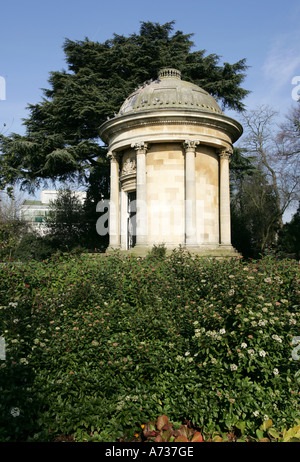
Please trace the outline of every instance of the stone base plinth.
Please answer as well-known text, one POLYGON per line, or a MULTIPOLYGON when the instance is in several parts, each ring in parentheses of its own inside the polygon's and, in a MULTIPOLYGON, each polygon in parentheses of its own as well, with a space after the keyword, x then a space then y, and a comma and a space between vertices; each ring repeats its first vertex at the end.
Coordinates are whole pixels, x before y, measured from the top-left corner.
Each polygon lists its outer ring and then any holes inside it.
MULTIPOLYGON (((242 258, 241 254, 239 254, 235 248, 229 245, 221 245, 217 246, 183 246, 180 248, 198 256, 220 258, 242 258)), ((152 250, 153 246, 137 245, 129 250, 124 250, 117 248, 108 247, 107 251, 105 252, 111 254, 118 251, 125 255, 130 255, 144 257, 152 250)), ((173 250, 179 250, 179 247, 175 247, 173 248, 166 248, 166 255, 170 255, 173 250)))

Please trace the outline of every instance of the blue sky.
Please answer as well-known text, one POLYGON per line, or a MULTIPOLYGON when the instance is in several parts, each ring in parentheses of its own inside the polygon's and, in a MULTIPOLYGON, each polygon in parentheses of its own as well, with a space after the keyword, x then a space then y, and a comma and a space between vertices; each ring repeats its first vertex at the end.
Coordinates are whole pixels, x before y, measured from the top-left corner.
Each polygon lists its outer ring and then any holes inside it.
MULTIPOLYGON (((221 56, 223 62, 233 63, 245 57, 250 68, 243 86, 253 93, 244 101, 249 110, 263 104, 267 104, 280 111, 282 117, 295 103, 292 97, 292 91, 300 82, 300 0, 250 0, 203 1, 199 0, 117 0, 112 1, 94 0, 9 0, 0 4, 0 75, 6 84, 5 99, 0 99, 0 129, 7 134, 12 132, 24 134, 26 129, 22 125, 22 118, 28 117, 27 104, 40 102, 42 98, 42 88, 48 88, 49 71, 59 71, 67 68, 62 47, 65 37, 74 40, 82 40, 86 37, 93 41, 103 42, 113 37, 114 33, 127 36, 140 30, 140 21, 150 21, 162 24, 175 20, 175 30, 180 30, 184 33, 193 33, 194 50, 205 49, 208 53, 215 53, 221 56)), ((230 116, 238 118, 237 113, 230 116)))

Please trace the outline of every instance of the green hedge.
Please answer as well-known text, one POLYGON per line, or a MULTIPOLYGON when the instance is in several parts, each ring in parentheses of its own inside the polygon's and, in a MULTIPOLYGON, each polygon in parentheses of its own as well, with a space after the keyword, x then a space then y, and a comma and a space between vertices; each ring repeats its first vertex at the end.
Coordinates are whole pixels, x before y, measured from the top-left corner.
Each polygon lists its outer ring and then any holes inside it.
POLYGON ((116 441, 125 435, 131 437, 141 430, 141 425, 165 413, 172 422, 187 422, 206 432, 223 432, 237 426, 251 436, 269 418, 278 431, 296 425, 300 419, 299 393, 300 375, 296 347, 292 342, 300 335, 299 318, 299 266, 296 261, 265 258, 259 261, 245 262, 241 259, 220 260, 196 258, 181 249, 168 256, 151 254, 146 258, 137 258, 118 254, 91 258, 57 255, 44 262, 2 265, 0 269, 0 334, 5 340, 6 361, 0 361, 0 441, 38 440, 47 441, 60 434, 74 435, 75 440, 116 441))

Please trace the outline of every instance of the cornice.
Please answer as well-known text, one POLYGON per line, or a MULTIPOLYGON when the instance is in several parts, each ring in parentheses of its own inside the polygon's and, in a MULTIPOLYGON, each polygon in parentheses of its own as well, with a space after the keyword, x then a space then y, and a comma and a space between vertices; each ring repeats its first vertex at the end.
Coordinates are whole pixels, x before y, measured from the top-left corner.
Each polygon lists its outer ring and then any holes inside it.
POLYGON ((233 142, 235 142, 241 135, 243 131, 241 124, 235 120, 223 114, 218 114, 203 111, 183 110, 171 110, 166 111, 147 111, 124 115, 122 116, 117 116, 105 122, 99 129, 100 137, 108 144, 111 137, 123 132, 137 128, 142 127, 165 125, 190 125, 207 127, 224 131, 230 134, 233 142))

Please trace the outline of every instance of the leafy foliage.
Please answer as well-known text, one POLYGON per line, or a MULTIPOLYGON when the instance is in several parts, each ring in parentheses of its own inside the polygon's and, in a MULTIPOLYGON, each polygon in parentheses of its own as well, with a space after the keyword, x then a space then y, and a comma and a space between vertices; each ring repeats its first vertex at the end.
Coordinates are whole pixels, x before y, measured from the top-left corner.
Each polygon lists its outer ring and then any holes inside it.
POLYGON ((273 423, 271 419, 265 420, 261 426, 256 431, 256 437, 249 437, 244 434, 246 426, 246 422, 237 422, 234 427, 230 432, 207 434, 203 434, 188 425, 180 425, 171 423, 166 415, 158 416, 157 422, 148 422, 146 425, 142 424, 143 434, 146 442, 189 442, 193 443, 200 442, 251 442, 255 441, 262 442, 300 442, 300 425, 297 425, 287 430, 280 432, 273 427, 273 423))
POLYGON ((0 270, 0 334, 6 341, 6 360, 0 363, 1 410, 0 441, 53 440, 61 435, 72 435, 76 441, 117 441, 123 438, 132 438, 141 432, 141 423, 156 421, 159 416, 167 415, 176 430, 188 422, 203 435, 211 434, 218 438, 234 429, 239 429, 240 434, 257 439, 256 430, 271 418, 273 431, 281 432, 298 424, 300 418, 299 399, 299 362, 293 359, 293 339, 299 335, 299 266, 296 261, 267 258, 257 261, 203 259, 192 256, 184 250, 177 250, 169 256, 154 258, 152 254, 143 259, 120 255, 64 256, 56 255, 44 262, 1 265, 0 270))
POLYGON ((32 260, 44 260, 48 258, 57 251, 56 249, 57 243, 48 237, 44 237, 40 236, 35 233, 28 232, 20 240, 13 250, 12 256, 14 260, 24 262, 32 260))
POLYGON ((143 425, 143 434, 147 441, 160 442, 193 442, 191 443, 199 442, 203 442, 203 438, 200 432, 190 428, 186 425, 181 425, 178 429, 174 428, 172 423, 170 423, 168 418, 165 414, 161 416, 159 416, 156 422, 149 422, 145 425, 143 425))
POLYGON ((20 241, 22 237, 27 231, 27 227, 26 223, 18 218, 13 218, 6 220, 1 217, 0 222, 0 261, 1 261, 13 258, 14 252, 20 241))

